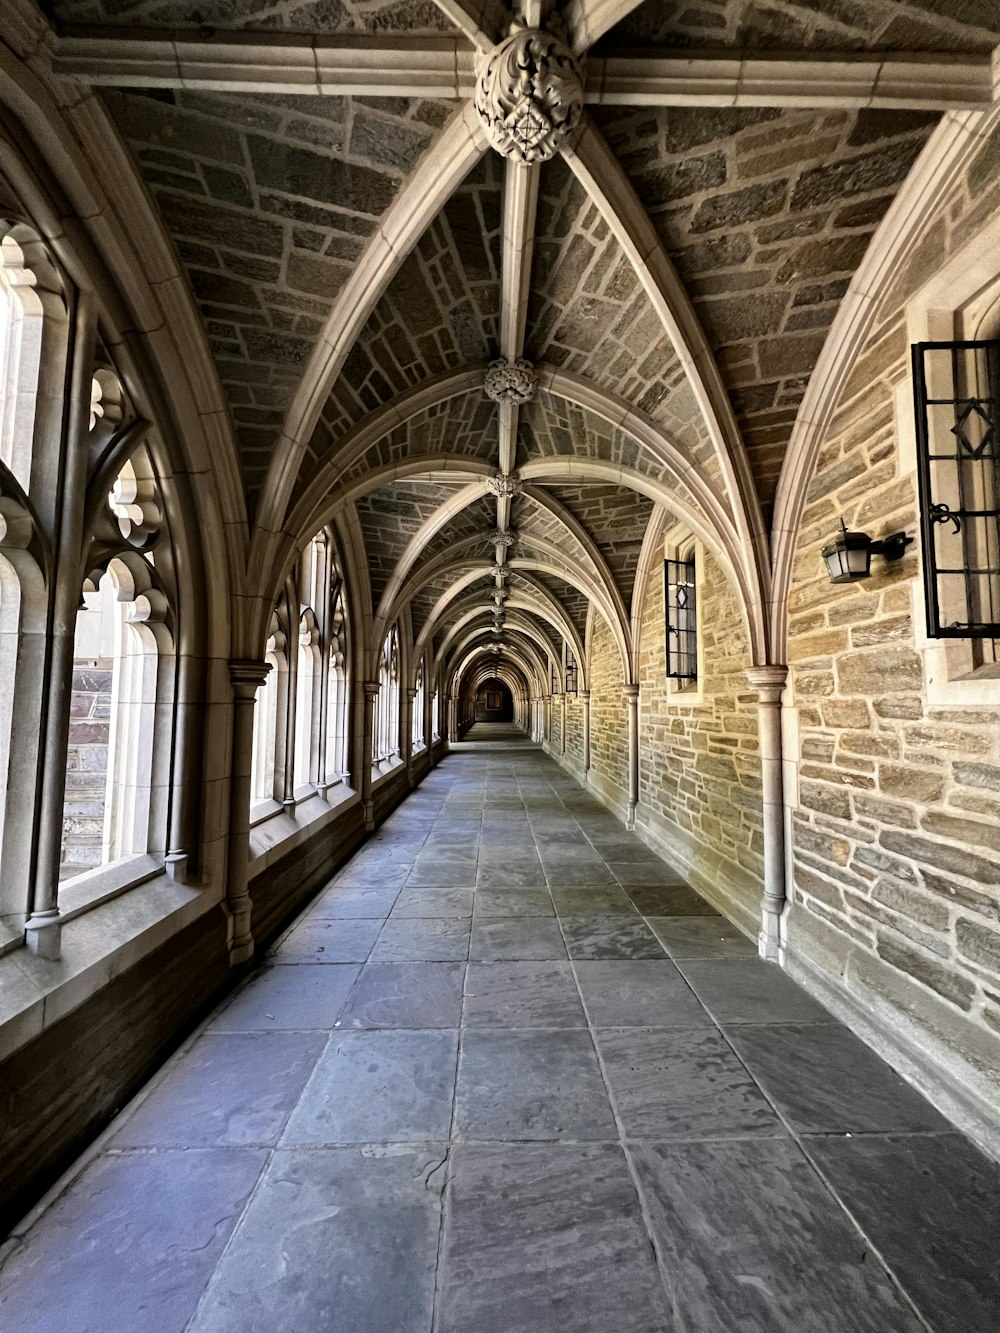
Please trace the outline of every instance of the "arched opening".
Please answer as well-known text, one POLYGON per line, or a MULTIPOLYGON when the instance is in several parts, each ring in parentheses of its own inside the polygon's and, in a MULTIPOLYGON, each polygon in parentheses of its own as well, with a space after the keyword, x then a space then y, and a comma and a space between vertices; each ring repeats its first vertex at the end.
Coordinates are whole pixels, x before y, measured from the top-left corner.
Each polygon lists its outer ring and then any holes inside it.
POLYGON ((508 686, 498 679, 494 677, 483 682, 477 691, 475 702, 474 720, 478 722, 482 721, 504 723, 511 723, 514 719, 514 706, 512 694, 508 686))

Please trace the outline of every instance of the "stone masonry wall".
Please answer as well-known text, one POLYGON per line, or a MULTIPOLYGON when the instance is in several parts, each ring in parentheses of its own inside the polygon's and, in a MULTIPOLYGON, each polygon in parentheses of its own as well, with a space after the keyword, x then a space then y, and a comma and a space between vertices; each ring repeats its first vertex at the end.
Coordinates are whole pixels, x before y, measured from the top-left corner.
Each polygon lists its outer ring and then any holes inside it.
POLYGON ((749 648, 735 593, 716 562, 706 556, 699 588, 702 607, 702 687, 695 702, 666 680, 663 579, 654 571, 644 609, 640 647, 640 821, 657 833, 695 883, 705 886, 716 902, 749 929, 756 930, 763 874, 761 790, 756 699, 743 674, 751 663, 749 648))
POLYGON ((560 751, 561 741, 561 703, 557 696, 550 699, 549 710, 549 746, 557 755, 560 751))
POLYGON ((107 781, 113 662, 109 659, 91 659, 74 663, 60 871, 60 878, 64 879, 100 864, 101 860, 107 781))
POLYGON ((570 694, 567 699, 566 724, 566 756, 577 768, 582 768, 584 760, 583 735, 583 705, 578 696, 570 694))
POLYGON ((893 292, 847 386, 819 458, 800 535, 789 611, 791 680, 798 715, 799 803, 793 826, 795 901, 789 921, 790 948, 861 996, 864 1004, 895 1015, 921 1051, 927 1036, 994 1105, 1000 1080, 1000 707, 932 706, 914 622, 924 616, 916 555, 888 567, 876 560, 876 576, 861 584, 833 586, 826 579, 819 553, 842 515, 849 527, 880 536, 899 529, 918 534, 915 478, 899 472, 893 391, 905 376, 909 350, 903 308, 906 299, 1000 204, 1000 135, 978 157, 893 292))
POLYGON ((621 659, 610 630, 601 617, 596 617, 589 647, 591 680, 591 773, 597 784, 616 800, 624 804, 628 799, 627 705, 622 690, 624 682, 621 659))

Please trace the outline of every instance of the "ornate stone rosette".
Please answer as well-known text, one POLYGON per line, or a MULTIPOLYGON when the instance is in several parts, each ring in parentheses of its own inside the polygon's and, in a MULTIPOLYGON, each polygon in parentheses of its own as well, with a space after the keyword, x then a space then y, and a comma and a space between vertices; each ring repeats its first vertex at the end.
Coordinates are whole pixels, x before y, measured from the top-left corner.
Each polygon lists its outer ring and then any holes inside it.
POLYGON ((538 29, 520 28, 481 59, 476 86, 475 104, 491 144, 500 154, 528 166, 551 158, 579 124, 583 106, 582 81, 578 62, 562 39, 538 29))
POLYGON ((499 403, 509 402, 515 404, 522 404, 531 400, 536 393, 538 380, 537 374, 531 362, 523 358, 510 360, 502 357, 489 364, 484 375, 484 386, 487 396, 499 403))
POLYGON ((491 533, 490 540, 493 546, 509 548, 514 544, 516 537, 513 531, 507 530, 496 529, 491 533))
POLYGON ((499 499, 512 499, 521 491, 521 482, 515 474, 497 474, 487 482, 489 492, 499 499))

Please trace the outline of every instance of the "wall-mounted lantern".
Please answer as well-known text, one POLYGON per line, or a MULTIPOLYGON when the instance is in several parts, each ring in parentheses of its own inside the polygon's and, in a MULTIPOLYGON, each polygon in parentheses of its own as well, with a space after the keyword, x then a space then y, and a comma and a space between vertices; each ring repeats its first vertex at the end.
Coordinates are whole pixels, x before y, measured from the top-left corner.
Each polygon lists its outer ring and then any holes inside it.
POLYGON ((836 584, 859 581, 871 576, 871 556, 880 554, 884 559, 892 561, 902 558, 908 545, 915 540, 901 531, 894 533, 884 539, 873 541, 866 533, 849 531, 841 518, 841 532, 834 540, 823 547, 821 553, 826 566, 830 582, 836 584))

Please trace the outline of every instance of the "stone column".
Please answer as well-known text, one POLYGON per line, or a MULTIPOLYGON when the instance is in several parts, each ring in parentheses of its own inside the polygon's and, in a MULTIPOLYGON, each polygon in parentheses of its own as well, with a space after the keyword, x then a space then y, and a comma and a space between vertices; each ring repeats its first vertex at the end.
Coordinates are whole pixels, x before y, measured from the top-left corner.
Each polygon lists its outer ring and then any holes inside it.
POLYGON ((764 887, 761 928, 758 940, 759 954, 768 960, 777 961, 783 943, 781 921, 786 902, 784 817, 781 726, 781 698, 787 675, 787 666, 756 666, 746 671, 748 682, 757 694, 762 791, 764 868, 764 887))
MULTIPOLYGON (((95 297, 86 291, 79 296, 71 352, 71 372, 64 437, 60 453, 62 492, 53 535, 54 563, 50 585, 48 641, 48 672, 41 726, 41 798, 37 815, 37 850, 30 912, 24 926, 28 950, 51 961, 61 957, 61 924, 58 895, 71 704, 76 624, 81 595, 83 528, 86 501, 90 407, 97 320, 95 297)), ((45 387, 40 383, 39 402, 45 387)))
POLYGON ((587 690, 581 690, 579 696, 583 709, 582 725, 583 735, 583 766, 585 774, 589 774, 591 763, 591 692, 587 690))
POLYGON ((634 684, 623 686, 623 691, 627 704, 628 746, 628 772, 629 776, 628 809, 626 820, 626 827, 632 830, 635 826, 636 812, 639 790, 639 743, 638 708, 639 686, 634 684))
POLYGON ((403 754, 406 770, 407 781, 410 789, 414 789, 415 783, 413 772, 413 704, 418 692, 416 687, 408 687, 404 693, 402 708, 403 754))
POLYGON ((374 817, 372 791, 374 707, 381 688, 379 682, 363 681, 364 705, 361 779, 361 792, 365 826, 367 831, 374 830, 374 817))
POLYGON ((564 691, 561 697, 561 719, 560 742, 560 754, 565 756, 566 750, 567 703, 567 697, 564 691))
POLYGON ((229 919, 229 956, 232 967, 247 961, 253 956, 254 946, 251 921, 252 903, 248 885, 251 787, 252 783, 252 756, 256 692, 270 669, 270 664, 253 660, 230 660, 228 666, 233 692, 232 758, 230 776, 230 807, 227 888, 227 911, 229 919))

